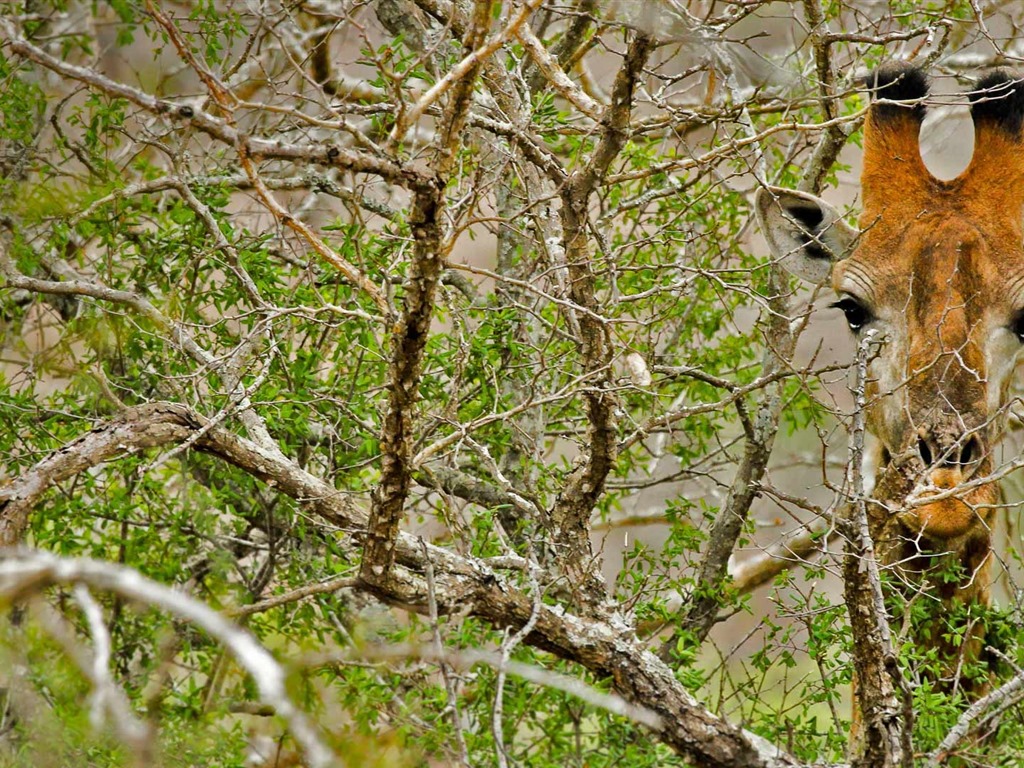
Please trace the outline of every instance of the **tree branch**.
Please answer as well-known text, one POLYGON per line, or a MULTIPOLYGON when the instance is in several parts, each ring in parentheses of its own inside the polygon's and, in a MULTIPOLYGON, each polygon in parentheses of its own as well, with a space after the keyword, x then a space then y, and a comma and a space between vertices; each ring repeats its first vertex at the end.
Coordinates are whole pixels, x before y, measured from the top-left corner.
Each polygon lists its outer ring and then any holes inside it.
POLYGON ((0 16, 0 31, 7 38, 6 45, 12 51, 60 75, 83 83, 110 96, 124 99, 153 114, 192 125, 204 133, 230 146, 237 146, 244 138, 252 157, 310 162, 341 168, 358 173, 371 174, 412 189, 427 188, 433 183, 428 176, 411 167, 399 164, 379 156, 357 151, 328 142, 313 144, 289 144, 278 139, 270 140, 247 136, 223 120, 190 104, 177 103, 156 97, 146 92, 113 80, 93 70, 65 62, 52 56, 20 36, 10 21, 0 16))
POLYGON ((836 537, 835 532, 829 533, 829 523, 819 522, 800 533, 784 538, 773 544, 756 556, 736 566, 731 573, 731 588, 739 595, 747 594, 770 581, 779 574, 818 555, 824 551, 828 543, 836 537))
POLYGON ((928 754, 922 768, 938 768, 964 739, 981 723, 997 717, 1009 707, 1019 702, 1024 688, 1024 672, 1018 669, 1017 673, 1007 682, 974 702, 964 711, 939 745, 928 754))
POLYGON ((0 547, 10 547, 21 543, 31 513, 49 488, 92 467, 123 455, 186 440, 191 430, 199 426, 187 409, 172 404, 155 404, 129 410, 52 453, 30 469, 0 488, 0 547))
POLYGON ((393 145, 401 141, 411 126, 416 123, 429 106, 460 81, 467 80, 472 82, 482 62, 489 57, 514 35, 541 3, 543 0, 528 0, 500 32, 487 41, 473 40, 478 43, 471 48, 467 45, 468 52, 464 58, 422 96, 411 109, 400 115, 389 137, 389 144, 393 145))
MULTIPOLYGON (((390 603, 424 614, 429 610, 424 557, 429 557, 435 573, 435 595, 438 614, 467 610, 498 627, 522 628, 533 618, 533 628, 525 642, 583 666, 600 677, 610 678, 616 690, 629 702, 647 708, 661 719, 657 737, 683 756, 709 768, 796 768, 800 763, 777 748, 711 714, 677 681, 673 673, 617 618, 612 621, 576 617, 555 606, 539 604, 482 561, 427 544, 425 555, 421 539, 399 532, 395 548, 395 566, 387 587, 370 586, 371 591, 390 603)), ((50 486, 101 463, 145 449, 180 442, 202 426, 201 421, 180 404, 156 403, 129 410, 52 454, 8 484, 0 493, 0 522, 11 531, 10 510, 19 509, 20 535, 3 540, 17 542, 30 512, 50 486)), ((367 525, 367 514, 344 495, 279 454, 267 453, 254 443, 218 427, 210 430, 195 444, 196 450, 215 456, 278 489, 339 529, 361 534, 367 525)), ((19 580, 17 593, 51 581, 66 572, 48 561, 40 561, 37 578, 19 580)), ((112 590, 113 571, 89 584, 112 590)), ((95 573, 86 566, 72 573, 95 573)))
POLYGON ((523 26, 516 33, 518 38, 546 80, 568 101, 578 108, 585 115, 596 121, 603 111, 603 106, 593 99, 571 80, 555 58, 548 51, 528 26, 523 26))
POLYGON ((47 553, 15 550, 0 553, 0 598, 7 603, 19 602, 51 586, 60 585, 86 585, 116 594, 124 598, 161 609, 175 617, 194 623, 230 650, 238 662, 253 677, 263 702, 272 707, 287 723, 293 736, 303 749, 310 766, 317 768, 338 765, 338 759, 321 740, 314 727, 290 699, 286 690, 284 670, 273 657, 248 633, 225 619, 212 609, 180 591, 149 580, 132 569, 87 559, 63 559, 47 553))
POLYGON ((862 725, 853 734, 853 768, 908 768, 914 763, 910 737, 913 723, 903 721, 904 709, 897 694, 903 683, 896 652, 892 643, 888 614, 885 606, 880 574, 868 523, 867 502, 862 473, 864 450, 867 362, 873 346, 878 343, 874 331, 868 331, 858 346, 854 391, 855 408, 850 440, 850 455, 847 467, 847 483, 850 502, 840 520, 847 540, 843 568, 844 595, 849 615, 853 639, 852 651, 855 673, 854 704, 862 719, 862 725))
MULTIPOLYGON (((444 192, 455 158, 455 147, 466 121, 473 87, 480 68, 480 56, 451 86, 452 94, 444 112, 433 159, 434 185, 415 191, 409 222, 414 241, 413 257, 403 299, 403 313, 392 339, 388 378, 388 399, 381 438, 381 480, 374 492, 361 572, 362 578, 378 586, 386 583, 395 559, 395 548, 413 473, 413 409, 418 399, 423 357, 434 312, 436 291, 444 267, 443 218, 446 201, 444 192)), ((466 61, 480 50, 490 22, 490 2, 477 0, 464 48, 471 52, 466 61)))
POLYGON ((616 417, 618 402, 609 385, 613 350, 607 326, 596 319, 598 303, 588 230, 590 197, 626 141, 634 95, 654 40, 642 33, 636 33, 615 80, 611 103, 602 116, 598 143, 586 164, 571 175, 562 190, 560 211, 571 300, 588 312, 573 313, 571 318, 579 327, 579 349, 584 370, 593 380, 584 395, 587 408, 588 430, 585 454, 579 466, 568 477, 552 511, 550 522, 561 562, 570 578, 570 583, 587 605, 596 606, 605 599, 605 588, 593 566, 589 532, 589 515, 604 491, 604 483, 615 462, 618 447, 616 417))
POLYGON ((831 52, 832 39, 819 0, 803 0, 805 15, 810 31, 810 39, 814 52, 821 110, 824 119, 829 125, 819 139, 818 144, 797 188, 819 195, 824 182, 847 139, 846 126, 832 122, 837 115, 837 100, 833 92, 835 85, 835 75, 831 52))

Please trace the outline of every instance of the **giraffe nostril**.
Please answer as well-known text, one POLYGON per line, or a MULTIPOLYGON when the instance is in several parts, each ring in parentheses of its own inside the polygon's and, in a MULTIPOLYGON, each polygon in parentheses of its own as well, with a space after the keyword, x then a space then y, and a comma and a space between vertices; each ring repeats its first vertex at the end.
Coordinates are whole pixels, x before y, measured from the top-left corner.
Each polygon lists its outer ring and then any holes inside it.
POLYGON ((961 467, 967 467, 976 461, 981 458, 982 452, 980 443, 977 437, 972 435, 964 440, 959 453, 959 460, 958 462, 961 467))
POLYGON ((918 443, 918 448, 919 454, 925 466, 931 466, 933 459, 933 454, 927 442, 924 438, 919 438, 918 443))
POLYGON ((924 436, 919 437, 917 444, 917 449, 924 466, 945 469, 958 469, 965 470, 977 463, 982 456, 982 444, 976 435, 968 435, 945 448, 932 438, 924 436))

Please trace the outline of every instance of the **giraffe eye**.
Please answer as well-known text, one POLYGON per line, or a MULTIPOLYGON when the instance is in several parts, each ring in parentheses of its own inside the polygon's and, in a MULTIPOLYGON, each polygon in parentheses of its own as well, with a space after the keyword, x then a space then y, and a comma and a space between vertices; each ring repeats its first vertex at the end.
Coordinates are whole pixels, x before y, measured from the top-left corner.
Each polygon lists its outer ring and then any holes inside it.
POLYGON ((1016 313, 1008 328, 1017 336, 1018 340, 1024 343, 1024 310, 1021 310, 1016 313))
MULTIPOLYGON (((851 297, 847 296, 829 306, 840 309, 844 314, 847 322, 852 331, 858 333, 864 325, 871 321, 872 316, 866 307, 857 300, 851 297)), ((1022 317, 1021 330, 1024 334, 1024 318, 1022 317)))

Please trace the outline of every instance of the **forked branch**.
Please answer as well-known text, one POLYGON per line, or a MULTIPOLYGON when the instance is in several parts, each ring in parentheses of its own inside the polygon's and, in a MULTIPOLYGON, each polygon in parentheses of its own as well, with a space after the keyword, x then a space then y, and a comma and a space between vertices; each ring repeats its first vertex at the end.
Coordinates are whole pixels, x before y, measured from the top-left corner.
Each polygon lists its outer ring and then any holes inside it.
MULTIPOLYGON (((651 711, 661 725, 653 730, 661 741, 696 763, 714 768, 796 768, 803 764, 776 747, 712 714, 682 686, 675 676, 622 622, 577 617, 554 606, 540 604, 482 561, 430 545, 400 531, 395 545, 396 560, 388 590, 373 590, 389 602, 426 615, 430 611, 425 558, 429 558, 434 572, 434 597, 439 614, 465 610, 498 627, 520 629, 532 621, 533 628, 524 642, 579 664, 601 678, 609 678, 624 700, 651 711)), ((52 454, 2 489, 0 516, 6 526, 13 508, 22 527, 47 490, 55 484, 124 454, 182 442, 202 427, 202 420, 180 405, 157 403, 131 409, 52 454)), ((269 453, 218 425, 204 433, 193 448, 245 471, 299 502, 310 512, 342 530, 360 533, 366 530, 367 514, 347 497, 281 455, 269 453)), ((5 591, 10 595, 71 579, 146 601, 148 589, 135 582, 123 586, 118 566, 65 566, 54 557, 27 555, 10 569, 15 575, 5 591)), ((199 623, 217 638, 237 638, 223 623, 192 605, 176 614, 199 623)), ((273 672, 260 687, 268 703, 279 701, 273 672)), ((149 603, 178 611, 177 605, 152 599, 149 603)), ((250 659, 265 659, 256 652, 250 659)))
POLYGON ((116 594, 133 602, 158 608, 198 626, 231 651, 237 661, 253 678, 263 703, 272 707, 287 723, 292 734, 304 751, 311 768, 326 768, 340 764, 339 758, 324 744, 313 725, 292 701, 286 690, 284 670, 274 657, 247 632, 227 620, 211 608, 180 591, 147 579, 136 571, 122 566, 85 559, 67 559, 36 551, 8 550, 0 555, 0 602, 8 604, 17 603, 51 586, 71 586, 82 585, 116 594))

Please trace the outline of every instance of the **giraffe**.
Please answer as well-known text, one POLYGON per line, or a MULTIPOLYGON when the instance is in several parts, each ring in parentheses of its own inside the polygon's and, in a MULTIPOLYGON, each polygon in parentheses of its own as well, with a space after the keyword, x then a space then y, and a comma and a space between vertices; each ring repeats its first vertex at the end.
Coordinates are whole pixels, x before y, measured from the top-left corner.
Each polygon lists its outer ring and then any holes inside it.
MULTIPOLYGON (((754 208, 773 256, 793 274, 817 285, 829 278, 850 329, 859 340, 871 332, 883 341, 868 367, 866 428, 875 438, 876 481, 868 507, 868 524, 878 560, 897 587, 926 584, 945 613, 990 605, 991 524, 1001 498, 996 482, 985 480, 994 471, 993 448, 1005 428, 1010 380, 1024 339, 1024 134, 1024 82, 1003 69, 987 73, 970 96, 975 143, 972 161, 961 175, 950 181, 935 179, 922 162, 918 138, 929 84, 923 71, 902 62, 879 67, 866 81, 874 97, 865 117, 859 229, 849 226, 835 208, 807 192, 771 187, 759 189, 754 208), (956 566, 938 578, 937 561, 956 566)), ((966 625, 962 642, 955 642, 925 625, 914 643, 935 649, 942 667, 936 684, 976 697, 986 689, 987 676, 960 679, 966 662, 978 661, 984 645, 984 623, 966 625)))

